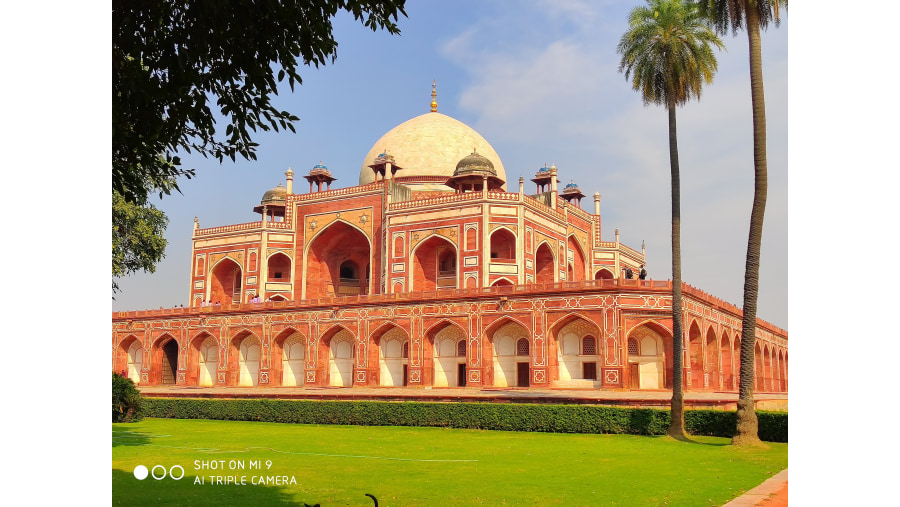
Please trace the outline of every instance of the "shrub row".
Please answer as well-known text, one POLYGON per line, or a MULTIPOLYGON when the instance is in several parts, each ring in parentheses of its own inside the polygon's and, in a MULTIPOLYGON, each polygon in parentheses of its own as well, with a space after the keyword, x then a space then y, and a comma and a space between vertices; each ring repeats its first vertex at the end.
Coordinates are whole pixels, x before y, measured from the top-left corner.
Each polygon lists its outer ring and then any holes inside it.
MULTIPOLYGON (((234 400, 167 398, 144 398, 145 417, 253 421, 310 424, 330 424, 376 426, 413 426, 536 432, 664 435, 671 419, 668 410, 577 405, 470 403, 281 400, 259 399, 234 400)), ((736 425, 735 412, 711 410, 687 410, 684 415, 688 432, 695 435, 732 437, 736 425)), ((773 412, 757 412, 759 419, 759 435, 762 440, 787 443, 787 413, 773 412)))

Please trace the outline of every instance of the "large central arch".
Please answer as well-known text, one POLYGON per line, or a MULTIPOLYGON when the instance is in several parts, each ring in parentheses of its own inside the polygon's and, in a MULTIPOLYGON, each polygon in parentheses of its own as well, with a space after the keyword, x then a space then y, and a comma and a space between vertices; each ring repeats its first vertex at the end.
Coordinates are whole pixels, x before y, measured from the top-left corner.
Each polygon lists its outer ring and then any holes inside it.
POLYGON ((369 238, 359 229, 339 219, 329 225, 314 237, 308 248, 305 259, 304 288, 304 298, 316 298, 365 294, 369 293, 371 265, 371 250, 369 238))

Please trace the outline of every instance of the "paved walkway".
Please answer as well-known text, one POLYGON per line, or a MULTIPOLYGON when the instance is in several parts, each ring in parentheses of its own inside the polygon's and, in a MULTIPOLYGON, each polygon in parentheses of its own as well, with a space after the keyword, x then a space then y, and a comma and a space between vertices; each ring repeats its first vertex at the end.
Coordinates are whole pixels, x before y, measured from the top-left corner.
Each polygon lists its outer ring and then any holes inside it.
POLYGON ((788 507, 788 469, 785 469, 743 495, 727 503, 724 507, 749 507, 753 506, 768 507, 788 507))

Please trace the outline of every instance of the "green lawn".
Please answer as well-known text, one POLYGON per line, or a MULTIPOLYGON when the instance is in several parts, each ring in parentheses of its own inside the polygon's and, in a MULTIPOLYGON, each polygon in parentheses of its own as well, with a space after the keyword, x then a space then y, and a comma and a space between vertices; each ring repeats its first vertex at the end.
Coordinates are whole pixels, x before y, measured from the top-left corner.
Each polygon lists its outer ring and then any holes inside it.
POLYGON ((266 505, 280 502, 331 505, 374 506, 366 492, 378 497, 380 507, 399 505, 490 505, 513 504, 602 505, 721 505, 788 466, 788 444, 769 443, 765 449, 735 449, 724 438, 696 437, 694 444, 678 442, 665 437, 531 433, 431 428, 337 426, 195 420, 148 419, 137 424, 112 424, 113 505, 266 505), (132 472, 137 465, 170 467, 180 464, 185 476, 178 482, 170 478, 137 480, 132 472), (280 486, 252 485, 258 476, 292 476, 297 483, 280 486), (209 476, 245 476, 246 485, 211 484, 209 476), (197 460, 226 464, 224 470, 194 470, 197 460), (230 462, 244 464, 244 469, 228 470, 230 462), (250 469, 251 460, 258 460, 262 469, 250 469), (205 484, 195 484, 195 478, 205 477, 205 484))

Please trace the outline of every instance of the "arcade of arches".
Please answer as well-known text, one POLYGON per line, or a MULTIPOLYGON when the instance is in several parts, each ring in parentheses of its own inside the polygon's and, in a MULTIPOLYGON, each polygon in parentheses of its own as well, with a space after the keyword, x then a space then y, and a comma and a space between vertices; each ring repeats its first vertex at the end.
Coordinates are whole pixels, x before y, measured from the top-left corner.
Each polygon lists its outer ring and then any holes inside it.
MULTIPOLYGON (((352 386, 419 387, 546 387, 647 390, 672 389, 673 375, 671 322, 661 310, 633 312, 588 302, 607 303, 611 294, 597 291, 593 299, 582 296, 581 309, 567 309, 574 301, 566 297, 536 299, 525 296, 501 305, 492 300, 382 305, 339 310, 313 308, 262 314, 238 311, 212 313, 202 319, 185 320, 174 316, 136 322, 114 322, 114 366, 140 384, 254 387, 352 386)), ((739 316, 708 310, 715 317, 686 314, 684 387, 694 391, 737 391, 741 337, 739 316)), ((787 392, 788 358, 786 339, 762 327, 756 340, 756 389, 760 392, 787 392)), ((439 273, 443 244, 437 239, 424 257, 439 273)))

